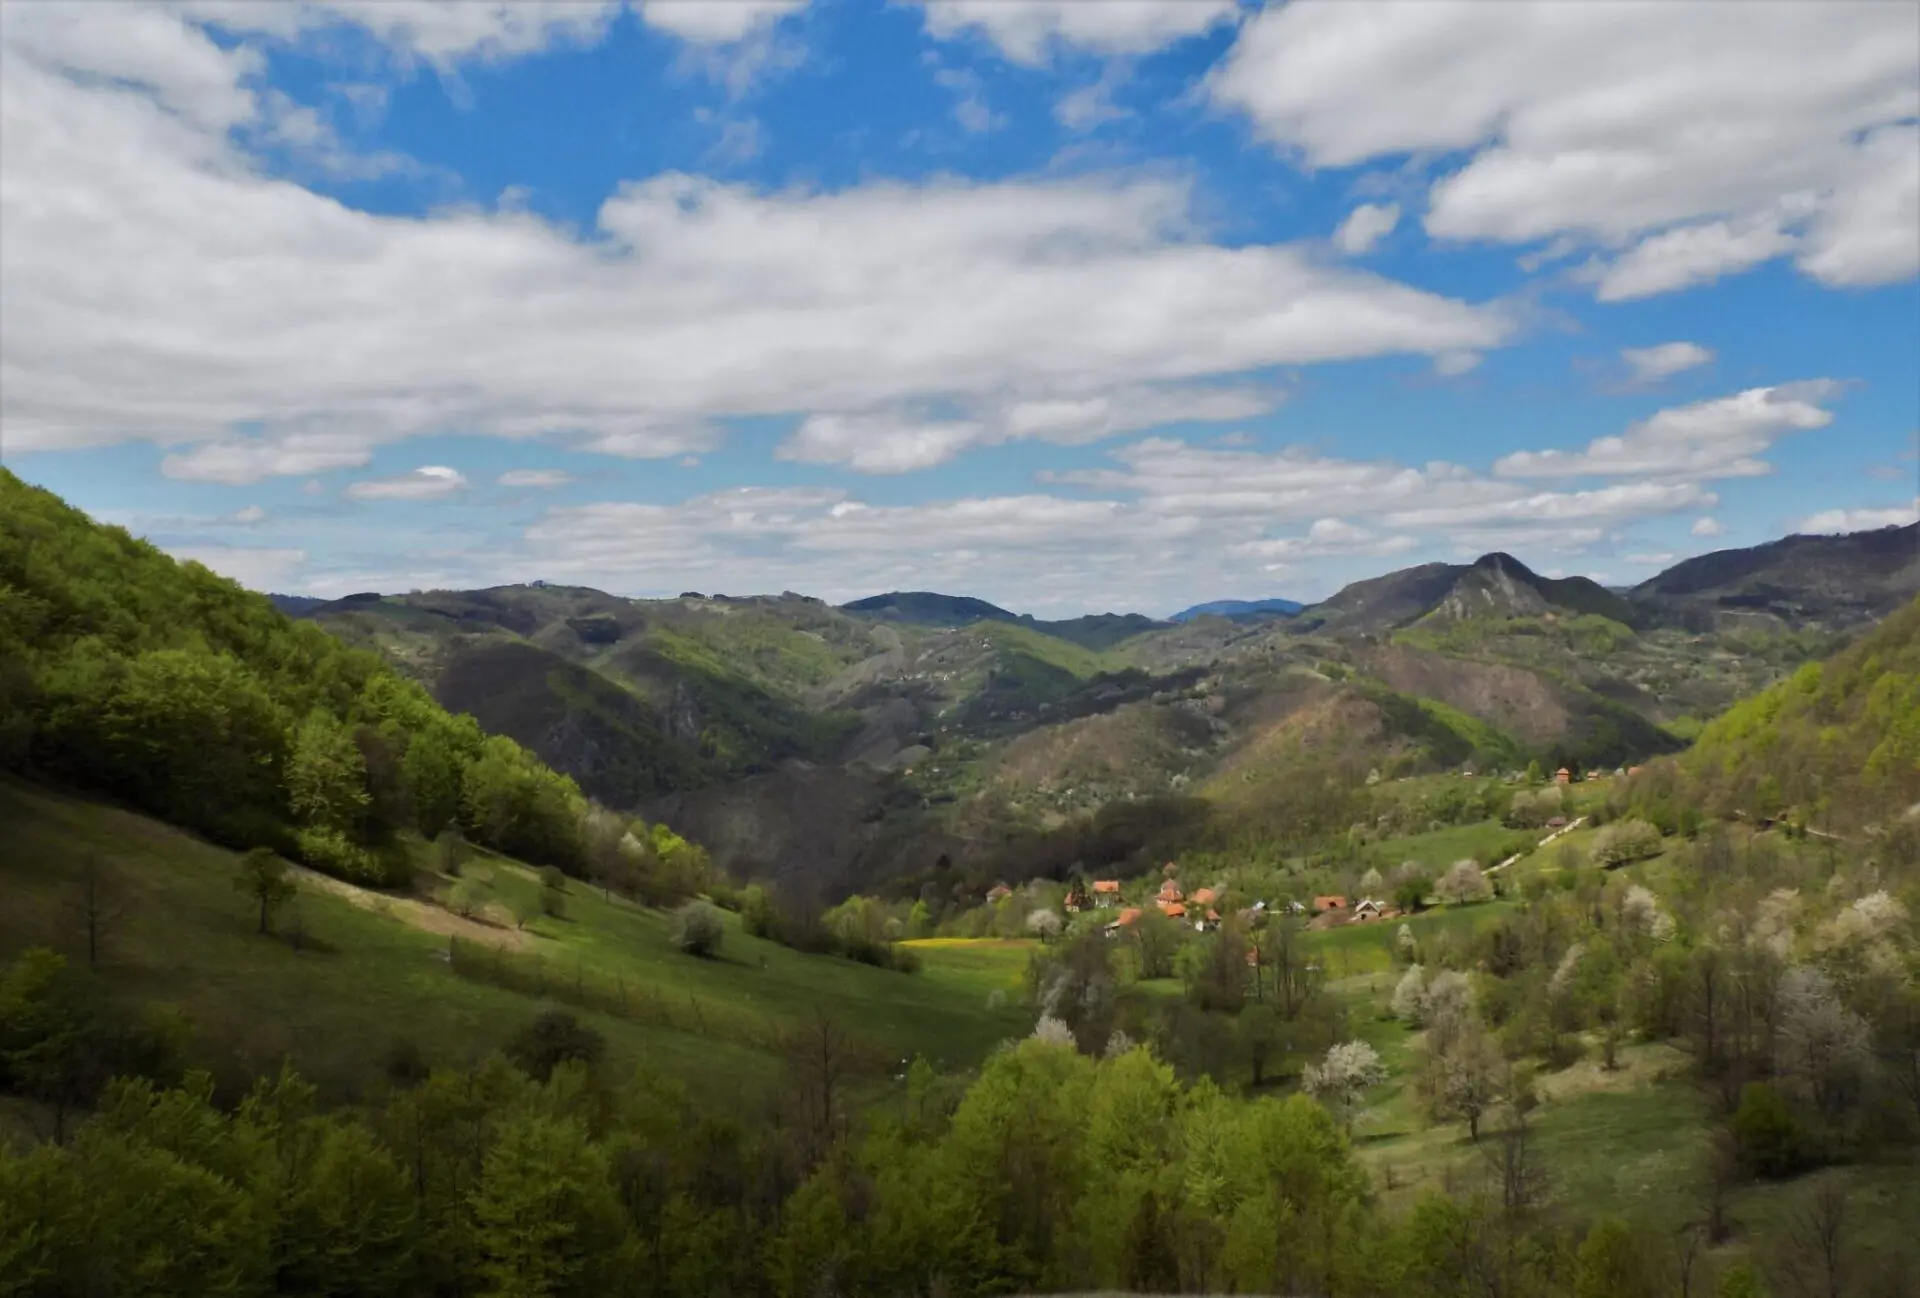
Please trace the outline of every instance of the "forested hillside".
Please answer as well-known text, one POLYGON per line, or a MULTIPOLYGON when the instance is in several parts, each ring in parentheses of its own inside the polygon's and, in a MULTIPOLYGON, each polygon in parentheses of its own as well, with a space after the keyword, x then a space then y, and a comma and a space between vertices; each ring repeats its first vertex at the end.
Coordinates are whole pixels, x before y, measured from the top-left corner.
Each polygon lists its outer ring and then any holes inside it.
POLYGON ((485 735, 470 717, 451 715, 374 654, 352 649, 314 625, 290 621, 267 600, 194 563, 181 563, 119 529, 102 525, 0 469, 0 763, 104 794, 235 847, 270 846, 344 877, 383 882, 408 873, 404 835, 434 836, 451 825, 500 850, 574 870, 584 868, 586 803, 574 781, 549 769, 511 739, 485 735))
POLYGON ((1831 660, 1803 665, 1788 679, 1735 706, 1708 725, 1678 764, 1693 795, 1714 812, 1770 818, 1788 809, 1819 824, 1839 823, 1850 829, 1889 821, 1920 801, 1920 599, 1897 612, 1831 660))

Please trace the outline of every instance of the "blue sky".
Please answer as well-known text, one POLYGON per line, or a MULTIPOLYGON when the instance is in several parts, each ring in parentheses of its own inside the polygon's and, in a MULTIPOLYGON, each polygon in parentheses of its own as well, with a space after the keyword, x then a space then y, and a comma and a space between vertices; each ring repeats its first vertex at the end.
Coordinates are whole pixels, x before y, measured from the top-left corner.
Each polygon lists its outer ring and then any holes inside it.
POLYGON ((1228 0, 664 0, 553 5, 427 0, 191 3, 13 5, 0 10, 0 462, 87 510, 259 588, 325 594, 556 579, 637 595, 794 589, 839 600, 896 587, 972 593, 1045 616, 1279 595, 1311 599, 1390 567, 1504 549, 1543 570, 1631 583, 1684 556, 1803 530, 1840 531, 1913 521, 1920 488, 1920 9, 1895 4, 1235 4, 1228 0))

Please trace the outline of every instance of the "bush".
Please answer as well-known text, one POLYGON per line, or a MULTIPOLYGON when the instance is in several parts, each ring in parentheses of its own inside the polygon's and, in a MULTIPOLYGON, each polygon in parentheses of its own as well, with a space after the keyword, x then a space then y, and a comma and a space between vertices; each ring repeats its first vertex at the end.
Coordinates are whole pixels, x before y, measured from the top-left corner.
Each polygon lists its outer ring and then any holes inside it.
POLYGON ((322 872, 363 885, 384 886, 388 883, 388 870, 374 853, 352 842, 340 830, 306 827, 295 831, 296 856, 303 863, 322 872))
POLYGON ((719 910, 708 902, 696 900, 682 905, 675 913, 673 941, 681 950, 696 956, 709 957, 718 952, 724 937, 724 924, 719 910))

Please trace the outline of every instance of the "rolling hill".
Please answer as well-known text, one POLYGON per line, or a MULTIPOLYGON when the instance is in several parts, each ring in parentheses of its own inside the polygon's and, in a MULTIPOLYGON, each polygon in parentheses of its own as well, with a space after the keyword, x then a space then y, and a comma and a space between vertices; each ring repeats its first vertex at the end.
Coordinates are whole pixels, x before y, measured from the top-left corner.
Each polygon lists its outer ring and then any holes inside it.
POLYGON ((1202 794, 1220 808, 1256 806, 1334 757, 1353 778, 1469 766, 1510 768, 1530 760, 1613 767, 1671 752, 1726 706, 1780 679, 1834 644, 1821 610, 1872 612, 1915 573, 1900 557, 1912 528, 1847 538, 1801 538, 1692 561, 1622 596, 1583 578, 1551 579, 1498 552, 1468 564, 1426 564, 1358 582, 1288 618, 1285 600, 1200 607, 1174 622, 1111 614, 1046 622, 974 598, 899 591, 834 607, 801 595, 633 600, 582 587, 531 585, 316 601, 281 596, 278 605, 350 646, 373 651, 486 733, 505 735, 598 800, 661 820, 708 846, 721 866, 829 895, 1007 851, 1007 843, 1131 801, 1202 794), (1794 574, 1829 586, 1818 606, 1770 595, 1765 615, 1724 610, 1794 574))
POLYGON ((1885 617, 1920 592, 1920 523, 1836 536, 1794 535, 1756 547, 1715 552, 1684 561, 1633 588, 1627 597, 1645 618, 1701 630, 1728 625, 1758 625, 1771 628, 1819 625, 1848 626, 1885 617))
POLYGON ((1423 622, 1434 623, 1494 617, 1589 614, 1627 623, 1633 615, 1625 600, 1585 577, 1554 579, 1536 573, 1508 554, 1490 552, 1469 565, 1426 564, 1348 585, 1329 599, 1302 610, 1288 627, 1299 632, 1380 633, 1423 622))

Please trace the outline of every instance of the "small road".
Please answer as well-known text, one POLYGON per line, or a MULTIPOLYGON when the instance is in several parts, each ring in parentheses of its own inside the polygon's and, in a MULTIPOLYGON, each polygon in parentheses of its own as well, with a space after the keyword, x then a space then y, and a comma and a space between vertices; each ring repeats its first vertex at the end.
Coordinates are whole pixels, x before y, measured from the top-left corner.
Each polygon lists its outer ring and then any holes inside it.
MULTIPOLYGON (((1535 850, 1543 848, 1562 836, 1573 831, 1586 822, 1587 816, 1580 816, 1561 828, 1550 833, 1536 844, 1535 850)), ((1516 853, 1488 869, 1487 874, 1503 870, 1521 859, 1523 853, 1516 853)))

